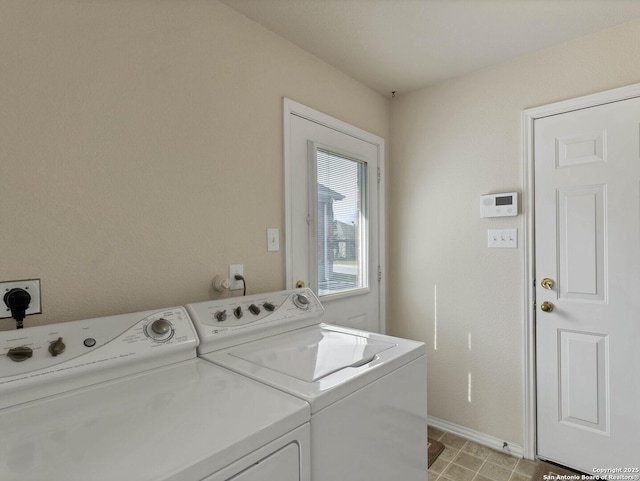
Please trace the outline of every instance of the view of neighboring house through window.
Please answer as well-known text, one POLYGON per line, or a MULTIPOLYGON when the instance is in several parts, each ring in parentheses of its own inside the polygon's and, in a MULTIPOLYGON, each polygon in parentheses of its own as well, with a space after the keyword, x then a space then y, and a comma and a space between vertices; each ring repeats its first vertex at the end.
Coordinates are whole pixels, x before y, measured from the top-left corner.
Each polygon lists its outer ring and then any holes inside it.
POLYGON ((318 295, 323 296, 359 289, 367 288, 367 274, 366 187, 367 164, 323 149, 317 149, 317 215, 318 295))

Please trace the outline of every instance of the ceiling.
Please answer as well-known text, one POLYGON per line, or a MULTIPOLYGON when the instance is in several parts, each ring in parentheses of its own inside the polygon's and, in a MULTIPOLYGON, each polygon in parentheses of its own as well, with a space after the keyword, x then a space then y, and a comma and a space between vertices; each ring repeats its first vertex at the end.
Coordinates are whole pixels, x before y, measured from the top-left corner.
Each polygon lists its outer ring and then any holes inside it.
POLYGON ((221 0, 222 2, 383 95, 391 96, 391 92, 404 93, 547 48, 597 31, 640 18, 640 1, 636 0, 221 0))

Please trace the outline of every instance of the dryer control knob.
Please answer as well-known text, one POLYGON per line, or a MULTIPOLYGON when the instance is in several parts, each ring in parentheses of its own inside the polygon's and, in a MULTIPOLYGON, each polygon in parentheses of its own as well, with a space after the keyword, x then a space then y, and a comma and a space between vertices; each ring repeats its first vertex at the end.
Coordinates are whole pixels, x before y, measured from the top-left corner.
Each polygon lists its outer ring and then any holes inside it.
POLYGON ((161 318, 151 323, 151 328, 154 333, 162 336, 167 334, 171 329, 171 324, 166 320, 161 318))
POLYGON ((308 309, 310 304, 308 297, 304 294, 299 293, 301 294, 296 294, 293 299, 294 304, 299 308, 302 309, 308 309))
POLYGON ((32 357, 33 353, 32 349, 26 346, 21 346, 19 347, 12 348, 8 350, 7 355, 12 361, 16 362, 20 362, 32 357))
POLYGON ((65 351, 66 347, 61 336, 58 339, 50 343, 50 344, 48 349, 51 355, 55 357, 60 354, 61 354, 65 351))
POLYGON ((146 330, 146 334, 154 340, 162 342, 169 340, 173 335, 173 331, 172 326, 170 322, 163 318, 159 318, 151 323, 146 330))

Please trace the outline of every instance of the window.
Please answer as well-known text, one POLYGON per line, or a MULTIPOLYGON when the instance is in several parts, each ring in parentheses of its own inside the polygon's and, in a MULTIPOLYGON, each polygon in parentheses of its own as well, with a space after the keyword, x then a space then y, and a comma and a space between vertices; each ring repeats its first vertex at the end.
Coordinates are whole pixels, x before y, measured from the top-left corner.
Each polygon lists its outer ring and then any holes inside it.
POLYGON ((367 163, 321 148, 315 149, 317 217, 317 271, 318 293, 320 297, 368 288, 367 261, 367 250, 368 244, 366 224, 367 220, 366 190, 367 182, 367 163))

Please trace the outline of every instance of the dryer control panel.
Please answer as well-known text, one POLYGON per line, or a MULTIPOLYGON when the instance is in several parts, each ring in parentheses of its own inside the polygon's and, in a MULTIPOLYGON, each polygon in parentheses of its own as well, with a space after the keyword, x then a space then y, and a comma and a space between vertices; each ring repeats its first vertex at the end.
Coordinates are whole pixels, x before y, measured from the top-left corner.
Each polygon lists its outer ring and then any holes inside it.
POLYGON ((197 338, 192 324, 184 307, 175 307, 167 309, 60 323, 0 332, 0 408, 83 387, 196 357, 197 338))
POLYGON ((284 332, 320 323, 325 310, 315 295, 308 287, 294 290, 283 291, 188 304, 186 307, 194 323, 200 339, 199 354, 207 353, 270 335, 284 332))

